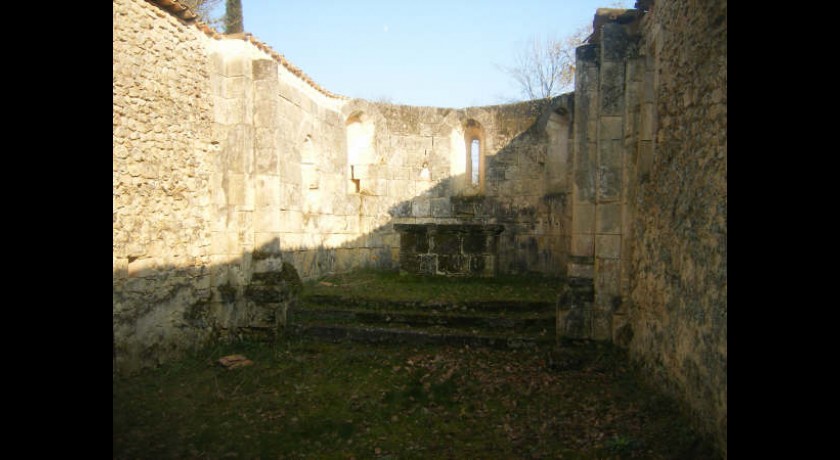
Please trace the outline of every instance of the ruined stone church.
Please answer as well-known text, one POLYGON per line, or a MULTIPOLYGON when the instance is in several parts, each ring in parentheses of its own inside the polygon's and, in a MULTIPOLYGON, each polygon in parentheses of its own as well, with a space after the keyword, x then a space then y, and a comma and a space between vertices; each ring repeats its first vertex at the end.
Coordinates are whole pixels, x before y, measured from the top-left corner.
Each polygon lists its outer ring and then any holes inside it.
POLYGON ((593 37, 576 51, 577 67, 574 91, 549 100, 459 109, 394 105, 344 97, 321 87, 282 55, 251 34, 220 35, 175 0, 113 0, 113 316, 115 372, 128 374, 182 355, 184 351, 261 328, 283 330, 292 280, 367 268, 449 276, 494 276, 500 274, 542 274, 569 285, 557 303, 557 336, 609 341, 625 348, 685 402, 722 445, 726 446, 727 408, 727 75, 726 0, 647 0, 628 10, 598 9, 593 37), (265 289, 279 294, 263 302, 265 289))

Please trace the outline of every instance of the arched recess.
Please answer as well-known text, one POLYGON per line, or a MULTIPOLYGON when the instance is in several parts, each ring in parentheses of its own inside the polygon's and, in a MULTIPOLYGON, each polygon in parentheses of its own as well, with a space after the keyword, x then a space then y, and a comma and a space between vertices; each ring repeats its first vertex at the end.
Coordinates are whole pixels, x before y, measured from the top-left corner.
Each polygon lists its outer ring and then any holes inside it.
POLYGON ((304 200, 303 207, 305 213, 314 213, 318 212, 320 200, 320 171, 317 163, 318 151, 315 141, 311 135, 306 135, 300 148, 301 166, 301 189, 304 200))
POLYGON ((304 190, 311 190, 319 188, 319 179, 318 168, 316 162, 315 146, 311 135, 306 135, 301 148, 301 160, 302 186, 304 190))
POLYGON ((546 131, 549 141, 546 162, 546 193, 568 192, 570 181, 569 175, 572 169, 569 151, 569 143, 571 124, 567 110, 559 109, 550 114, 546 127, 546 131))
POLYGON ((465 156, 464 161, 466 162, 465 171, 465 179, 466 189, 475 192, 481 193, 484 191, 485 173, 485 162, 487 146, 484 129, 480 123, 473 119, 468 119, 465 124, 464 128, 465 156))
POLYGON ((360 193, 364 187, 363 181, 369 178, 368 172, 375 159, 374 144, 374 138, 375 126, 364 112, 356 111, 349 116, 346 122, 347 144, 347 159, 349 183, 348 188, 348 193, 360 193))

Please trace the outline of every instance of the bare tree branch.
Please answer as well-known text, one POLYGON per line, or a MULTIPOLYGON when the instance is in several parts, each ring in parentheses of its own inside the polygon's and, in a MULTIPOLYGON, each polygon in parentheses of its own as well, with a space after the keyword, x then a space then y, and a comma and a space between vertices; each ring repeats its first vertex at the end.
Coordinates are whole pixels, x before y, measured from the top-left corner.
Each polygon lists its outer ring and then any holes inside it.
POLYGON ((591 33, 591 24, 580 28, 561 39, 532 37, 523 50, 516 55, 512 67, 501 67, 516 82, 522 96, 528 100, 549 99, 560 94, 573 90, 575 65, 575 50, 591 33))

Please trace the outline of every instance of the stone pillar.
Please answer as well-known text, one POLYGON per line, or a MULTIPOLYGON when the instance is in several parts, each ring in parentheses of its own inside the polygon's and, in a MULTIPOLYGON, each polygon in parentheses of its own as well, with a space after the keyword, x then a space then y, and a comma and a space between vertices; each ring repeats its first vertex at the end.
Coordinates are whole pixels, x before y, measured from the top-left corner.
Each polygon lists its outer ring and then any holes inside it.
MULTIPOLYGON (((222 267, 227 263, 253 251, 253 228, 252 221, 254 205, 253 165, 253 87, 251 67, 251 60, 241 48, 246 44, 242 41, 229 39, 220 41, 217 45, 219 49, 211 55, 211 83, 213 88, 214 112, 213 142, 219 144, 218 154, 214 160, 214 168, 211 180, 215 212, 212 229, 213 235, 212 250, 214 266, 222 267)), ((238 268, 227 273, 218 273, 213 280, 217 286, 229 281, 242 285, 229 277, 241 278, 238 268)), ((219 268, 223 272, 229 267, 219 268)))
POLYGON ((595 32, 593 41, 576 49, 577 66, 575 90, 574 137, 573 147, 572 236, 568 269, 569 290, 558 298, 558 337, 586 337, 598 340, 613 340, 615 328, 613 316, 621 311, 623 293, 622 270, 626 270, 625 237, 629 234, 627 176, 628 159, 635 151, 631 134, 635 131, 638 108, 638 72, 631 72, 633 80, 628 82, 628 52, 633 50, 638 37, 628 32, 635 27, 638 16, 634 10, 599 9, 595 18, 595 32))
POLYGON ((625 105, 625 50, 629 39, 622 25, 615 23, 605 23, 601 30, 598 111, 597 136, 597 162, 595 208, 595 236, 594 240, 595 264, 595 294, 593 308, 593 320, 592 338, 602 340, 612 340, 612 315, 621 303, 621 265, 622 219, 624 204, 624 127, 625 105))
POLYGON ((596 44, 588 44, 577 48, 572 152, 571 227, 571 241, 567 272, 568 288, 558 297, 557 312, 557 338, 589 338, 592 334, 592 312, 595 253, 595 207, 596 197, 597 143, 596 130, 599 106, 598 101, 598 61, 600 50, 596 44))
POLYGON ((253 184, 255 188, 254 197, 255 204, 254 213, 254 239, 255 249, 259 251, 265 246, 273 244, 280 239, 283 228, 281 221, 281 194, 279 130, 278 113, 279 98, 278 63, 270 59, 261 59, 252 61, 253 98, 254 154, 254 177, 253 184))
POLYGON ((254 170, 254 89, 251 59, 246 47, 251 45, 239 39, 224 39, 215 42, 210 61, 211 83, 214 105, 213 142, 219 146, 218 152, 213 161, 213 170, 211 176, 212 204, 214 211, 212 218, 211 267, 211 278, 213 293, 211 304, 214 316, 223 335, 234 333, 243 320, 242 315, 246 308, 244 297, 246 287, 251 280, 251 264, 254 247, 254 170))

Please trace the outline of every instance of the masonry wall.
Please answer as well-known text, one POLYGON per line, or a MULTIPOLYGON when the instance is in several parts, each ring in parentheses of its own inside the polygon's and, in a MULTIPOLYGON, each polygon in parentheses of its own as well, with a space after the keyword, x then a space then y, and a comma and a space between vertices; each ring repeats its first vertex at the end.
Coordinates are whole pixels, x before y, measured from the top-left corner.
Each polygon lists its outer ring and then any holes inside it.
POLYGON ((639 2, 646 11, 598 9, 594 19, 595 32, 587 45, 578 47, 572 148, 571 239, 568 272, 571 282, 557 304, 559 336, 608 340, 628 348, 633 358, 647 368, 653 380, 685 403, 700 429, 714 435, 726 456, 727 399, 726 370, 726 331, 726 1, 708 2, 699 10, 689 1, 639 2))
POLYGON ((376 149, 372 163, 366 167, 361 183, 362 193, 378 197, 379 213, 386 212, 389 220, 373 232, 373 239, 383 236, 393 249, 398 249, 399 241, 392 224, 500 224, 504 227, 498 245, 498 273, 539 273, 556 276, 565 274, 568 242, 567 233, 569 216, 566 204, 570 172, 568 151, 571 97, 564 96, 545 107, 529 103, 473 108, 460 110, 375 104, 344 109, 346 114, 367 110, 376 133, 376 149), (474 185, 468 176, 469 142, 472 137, 481 138, 480 182, 474 185))
POLYGON ((642 50, 645 54, 646 68, 644 78, 641 138, 650 138, 653 142, 640 141, 637 194, 633 200, 632 237, 634 245, 630 259, 630 321, 634 335, 628 346, 632 355, 642 361, 661 382, 688 403, 700 425, 716 435, 725 456, 727 420, 727 195, 726 176, 727 140, 726 75, 727 37, 726 0, 704 2, 674 1, 656 2, 643 23, 642 50))
POLYGON ((210 229, 211 207, 209 186, 212 166, 208 160, 215 147, 211 143, 213 108, 204 34, 144 1, 114 0, 113 71, 114 75, 113 98, 113 201, 114 325, 116 365, 123 370, 143 362, 152 363, 164 360, 178 347, 199 345, 209 338, 198 312, 210 299, 210 229))
POLYGON ((122 373, 153 365, 214 340, 249 336, 270 337, 282 330, 294 280, 363 267, 398 270, 400 242, 395 223, 500 224, 505 228, 495 249, 500 273, 565 274, 568 174, 572 97, 564 96, 541 108, 528 103, 459 110, 377 104, 343 98, 322 89, 277 53, 249 35, 221 36, 188 18, 183 20, 176 3, 138 0, 114 0, 114 331, 115 365, 122 373), (481 140, 481 159, 476 168, 478 183, 470 184, 469 143, 472 138, 481 140))
POLYGON ((293 219, 304 210, 294 192, 301 184, 297 136, 309 133, 317 139, 344 139, 337 112, 330 104, 336 100, 304 80, 304 76, 242 37, 224 38, 195 23, 179 19, 176 3, 135 0, 114 0, 114 237, 114 339, 115 371, 127 373, 168 360, 212 341, 245 337, 272 338, 283 331, 286 311, 300 280, 296 269, 283 253, 281 242, 298 244, 305 228, 293 219))

